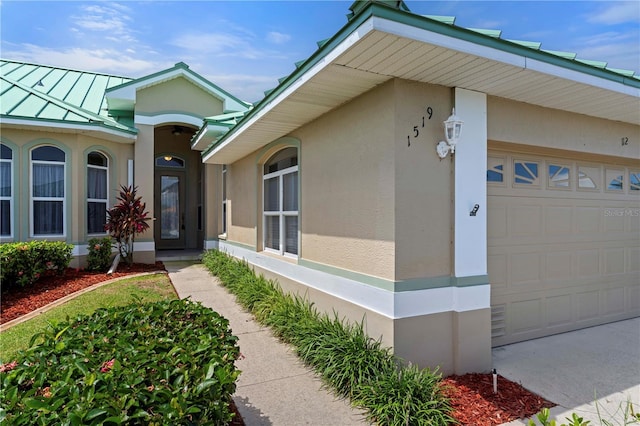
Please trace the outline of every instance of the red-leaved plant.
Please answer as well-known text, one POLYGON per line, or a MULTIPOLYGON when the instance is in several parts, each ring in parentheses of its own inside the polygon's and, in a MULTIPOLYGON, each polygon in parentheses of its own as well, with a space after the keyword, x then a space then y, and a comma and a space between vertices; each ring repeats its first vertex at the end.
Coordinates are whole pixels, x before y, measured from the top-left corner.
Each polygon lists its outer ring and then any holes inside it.
POLYGON ((115 239, 121 258, 130 266, 133 262, 133 256, 135 235, 143 232, 149 228, 148 219, 148 213, 146 210, 146 203, 142 202, 140 197, 136 196, 137 187, 127 186, 122 185, 119 192, 116 205, 107 211, 107 222, 104 229, 115 239))

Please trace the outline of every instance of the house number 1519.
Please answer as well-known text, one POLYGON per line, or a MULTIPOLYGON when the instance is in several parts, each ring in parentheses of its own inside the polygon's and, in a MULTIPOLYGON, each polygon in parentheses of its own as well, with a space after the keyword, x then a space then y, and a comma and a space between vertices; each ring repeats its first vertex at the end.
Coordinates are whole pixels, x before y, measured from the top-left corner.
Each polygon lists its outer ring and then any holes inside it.
MULTIPOLYGON (((421 126, 415 125, 417 126, 413 126, 413 137, 416 138, 419 136, 419 127, 425 128, 425 116, 422 116, 422 121, 421 126)), ((433 113, 433 109, 429 105, 426 109, 427 115, 427 120, 431 120, 433 113)), ((411 135, 407 135, 407 138, 408 146, 411 146, 411 135)))

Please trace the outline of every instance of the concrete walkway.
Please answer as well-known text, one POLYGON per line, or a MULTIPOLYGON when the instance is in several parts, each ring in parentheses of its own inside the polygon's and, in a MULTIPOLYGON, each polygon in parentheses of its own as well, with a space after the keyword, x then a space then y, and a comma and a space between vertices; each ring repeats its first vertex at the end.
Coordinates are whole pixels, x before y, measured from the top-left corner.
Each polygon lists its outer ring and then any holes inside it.
MULTIPOLYGON (((495 348, 493 352, 493 362, 497 372, 508 379, 521 384, 531 391, 559 405, 549 411, 559 423, 567 423, 566 419, 574 412, 595 426, 602 425, 601 418, 615 425, 623 425, 628 402, 632 403, 634 412, 640 413, 640 318, 627 320, 495 348)), ((514 421, 508 425, 526 425, 524 421, 514 421)))
POLYGON ((242 372, 238 380, 234 400, 247 426, 269 425, 296 426, 302 425, 327 426, 343 426, 368 424, 360 412, 350 407, 347 402, 336 398, 331 392, 323 389, 321 381, 299 361, 292 349, 275 338, 269 329, 261 326, 235 302, 235 298, 202 265, 189 262, 164 262, 166 268, 180 298, 190 298, 195 301, 199 301, 218 312, 230 321, 233 334, 239 338, 239 348, 244 357, 235 364, 242 372))

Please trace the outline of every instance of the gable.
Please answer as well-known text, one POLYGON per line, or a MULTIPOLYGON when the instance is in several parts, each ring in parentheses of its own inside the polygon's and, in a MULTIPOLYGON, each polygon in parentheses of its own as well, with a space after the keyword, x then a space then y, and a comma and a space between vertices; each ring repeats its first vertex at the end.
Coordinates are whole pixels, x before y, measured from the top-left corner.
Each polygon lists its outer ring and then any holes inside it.
POLYGON ((221 114, 223 111, 223 101, 200 88, 183 77, 178 77, 168 81, 138 90, 136 97, 136 114, 153 115, 158 113, 179 112, 202 117, 214 114, 221 114))

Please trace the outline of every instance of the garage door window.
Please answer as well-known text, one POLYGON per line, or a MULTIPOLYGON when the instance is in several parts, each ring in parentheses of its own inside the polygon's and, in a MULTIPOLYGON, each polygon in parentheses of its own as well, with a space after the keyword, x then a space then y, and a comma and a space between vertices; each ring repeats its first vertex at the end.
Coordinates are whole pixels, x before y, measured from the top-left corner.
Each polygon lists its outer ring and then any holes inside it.
POLYGON ((505 162, 503 158, 489 157, 488 156, 487 178, 487 182, 500 183, 504 182, 504 164, 505 162))
POLYGON ((560 189, 570 189, 570 167, 563 165, 549 164, 548 169, 548 182, 549 188, 560 189))
POLYGON ((607 186, 606 189, 609 191, 623 191, 623 171, 618 170, 607 169, 605 174, 607 186))
POLYGON ((514 184, 533 185, 539 185, 539 168, 537 162, 526 161, 522 161, 516 160, 514 163, 514 184))
POLYGON ((578 166, 578 189, 597 190, 598 186, 597 182, 600 181, 600 168, 594 167, 582 166, 578 166))
POLYGON ((640 192, 640 172, 630 172, 629 180, 630 182, 630 192, 640 192))

